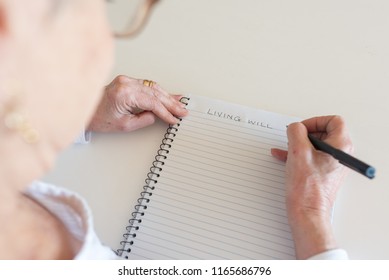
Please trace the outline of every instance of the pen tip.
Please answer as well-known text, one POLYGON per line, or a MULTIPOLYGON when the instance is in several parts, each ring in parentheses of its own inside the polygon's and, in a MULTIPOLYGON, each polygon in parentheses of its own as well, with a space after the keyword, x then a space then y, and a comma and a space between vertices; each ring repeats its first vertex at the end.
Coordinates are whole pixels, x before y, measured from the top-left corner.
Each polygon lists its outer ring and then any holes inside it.
POLYGON ((373 179, 375 177, 375 173, 376 171, 374 167, 368 167, 366 170, 366 176, 371 179, 373 179))

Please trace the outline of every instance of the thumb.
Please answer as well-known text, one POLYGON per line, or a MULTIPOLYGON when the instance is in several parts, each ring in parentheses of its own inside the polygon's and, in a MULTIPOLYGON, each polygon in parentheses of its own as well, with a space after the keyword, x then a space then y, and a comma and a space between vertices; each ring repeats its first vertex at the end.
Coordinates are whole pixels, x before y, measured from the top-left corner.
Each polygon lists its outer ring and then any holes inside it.
POLYGON ((156 117, 153 113, 148 111, 145 111, 140 113, 132 115, 128 115, 128 117, 123 120, 126 123, 123 130, 128 132, 136 130, 150 125, 154 123, 156 119, 156 117))

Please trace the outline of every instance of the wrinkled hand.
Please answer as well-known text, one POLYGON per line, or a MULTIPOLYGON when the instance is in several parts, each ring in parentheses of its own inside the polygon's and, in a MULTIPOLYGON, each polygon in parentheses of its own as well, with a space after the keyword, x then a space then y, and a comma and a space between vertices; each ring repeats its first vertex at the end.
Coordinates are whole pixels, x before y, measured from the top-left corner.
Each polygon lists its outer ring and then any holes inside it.
POLYGON ((289 125, 287 130, 288 142, 288 151, 272 149, 271 154, 281 160, 286 162, 286 184, 288 217, 295 243, 297 258, 307 258, 318 253, 337 247, 335 239, 332 231, 331 220, 332 211, 336 196, 345 176, 347 169, 331 156, 315 149, 306 135, 310 133, 329 144, 348 153, 352 153, 353 148, 343 119, 338 116, 326 116, 313 118, 289 125))
POLYGON ((187 113, 185 106, 178 100, 182 97, 178 95, 170 95, 157 84, 150 87, 143 85, 143 80, 130 78, 122 75, 115 78, 106 88, 101 101, 87 129, 88 131, 102 132, 131 131, 148 126, 154 123, 157 117, 170 124, 174 124, 178 121, 177 117, 184 117, 187 113))

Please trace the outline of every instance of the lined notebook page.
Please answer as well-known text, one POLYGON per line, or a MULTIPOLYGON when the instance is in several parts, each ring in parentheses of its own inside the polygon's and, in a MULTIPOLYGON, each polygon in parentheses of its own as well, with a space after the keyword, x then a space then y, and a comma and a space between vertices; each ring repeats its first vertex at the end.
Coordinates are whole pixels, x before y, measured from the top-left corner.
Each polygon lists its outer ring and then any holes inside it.
POLYGON ((285 165, 273 158, 270 153, 271 147, 287 148, 286 126, 297 119, 272 113, 198 96, 190 96, 188 103, 189 114, 169 136, 173 141, 167 141, 171 146, 165 148, 170 152, 161 151, 167 157, 158 165, 162 170, 152 177, 157 183, 151 182, 152 188, 147 188, 134 216, 123 251, 123 256, 133 259, 295 259, 294 248, 287 220, 285 204, 285 165))

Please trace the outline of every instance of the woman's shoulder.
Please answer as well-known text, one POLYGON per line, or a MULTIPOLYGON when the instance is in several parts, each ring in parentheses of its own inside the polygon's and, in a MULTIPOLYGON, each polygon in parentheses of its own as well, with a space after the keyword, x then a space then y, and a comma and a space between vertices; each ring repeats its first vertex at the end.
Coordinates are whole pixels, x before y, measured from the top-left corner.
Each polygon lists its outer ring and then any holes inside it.
POLYGON ((94 229, 92 213, 85 199, 78 194, 67 189, 47 183, 39 181, 35 181, 26 189, 25 194, 43 206, 55 216, 58 220, 62 222, 65 227, 72 236, 82 244, 80 248, 77 248, 74 259, 115 259, 120 258, 108 247, 103 245, 97 236, 94 229))

